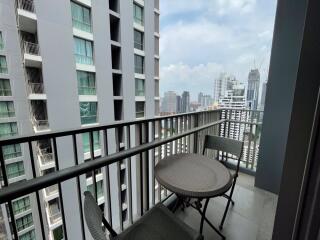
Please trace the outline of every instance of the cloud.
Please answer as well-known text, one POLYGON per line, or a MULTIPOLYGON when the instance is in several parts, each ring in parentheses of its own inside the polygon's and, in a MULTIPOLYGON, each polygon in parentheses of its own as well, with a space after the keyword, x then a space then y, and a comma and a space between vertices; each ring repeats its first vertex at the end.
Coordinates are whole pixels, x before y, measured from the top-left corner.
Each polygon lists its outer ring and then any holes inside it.
POLYGON ((275 12, 275 8, 276 0, 188 0, 188 4, 183 0, 161 0, 161 26, 160 53, 161 57, 160 64, 161 91, 165 91, 178 89, 177 93, 188 89, 195 95, 200 91, 211 93, 213 90, 213 79, 217 77, 221 71, 226 71, 234 75, 241 81, 246 82, 248 73, 253 66, 261 67, 262 82, 266 79, 269 62, 275 12))
MULTIPOLYGON (((190 91, 193 95, 198 92, 202 91, 208 94, 212 94, 214 81, 213 77, 223 71, 223 66, 215 63, 210 63, 197 65, 192 67, 181 62, 176 64, 172 64, 161 69, 161 83, 160 87, 165 86, 170 89, 174 90, 177 94, 181 94, 185 90, 190 91)), ((160 90, 163 94, 164 89, 160 88, 160 90)))

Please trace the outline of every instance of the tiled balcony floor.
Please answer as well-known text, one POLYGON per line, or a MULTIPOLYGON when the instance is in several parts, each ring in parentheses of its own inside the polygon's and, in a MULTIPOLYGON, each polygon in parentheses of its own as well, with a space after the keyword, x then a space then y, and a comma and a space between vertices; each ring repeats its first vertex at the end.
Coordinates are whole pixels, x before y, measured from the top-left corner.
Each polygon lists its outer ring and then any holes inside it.
MULTIPOLYGON (((234 194, 235 205, 230 207, 224 226, 223 232, 228 240, 267 240, 271 239, 277 202, 277 195, 265 191, 254 187, 254 177, 243 174, 240 174, 237 183, 234 194)), ((207 211, 207 216, 217 228, 218 227, 226 205, 226 199, 222 198, 210 199, 207 211)), ((177 215, 185 222, 194 228, 198 230, 200 225, 200 214, 190 207, 183 212, 181 210, 177 211, 177 215)), ((204 235, 205 239, 221 239, 205 222, 204 227, 204 235)))

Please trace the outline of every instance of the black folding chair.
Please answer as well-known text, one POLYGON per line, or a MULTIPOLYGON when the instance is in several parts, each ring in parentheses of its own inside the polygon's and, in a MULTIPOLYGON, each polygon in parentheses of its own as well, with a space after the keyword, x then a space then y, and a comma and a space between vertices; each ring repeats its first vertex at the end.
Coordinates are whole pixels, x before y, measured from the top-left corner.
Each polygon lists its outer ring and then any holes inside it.
POLYGON ((117 234, 113 228, 109 224, 104 217, 102 212, 89 190, 84 193, 85 197, 84 202, 84 214, 88 228, 94 240, 106 240, 106 234, 103 230, 102 225, 103 224, 110 234, 110 239, 115 240, 203 240, 203 237, 196 231, 191 228, 179 219, 162 204, 158 204, 152 208, 136 222, 120 234, 117 234))
POLYGON ((218 160, 227 167, 226 162, 228 159, 228 155, 232 155, 236 157, 237 163, 235 171, 231 173, 233 179, 233 183, 231 187, 230 194, 225 194, 222 196, 228 199, 227 204, 219 227, 221 231, 231 202, 234 206, 234 202, 232 199, 233 194, 237 179, 239 171, 241 157, 242 157, 243 146, 243 142, 227 138, 225 138, 217 136, 206 135, 205 138, 204 143, 203 150, 202 154, 204 155, 206 150, 208 149, 215 150, 218 152, 216 160, 218 160), (224 153, 220 155, 219 154, 219 153, 224 153))

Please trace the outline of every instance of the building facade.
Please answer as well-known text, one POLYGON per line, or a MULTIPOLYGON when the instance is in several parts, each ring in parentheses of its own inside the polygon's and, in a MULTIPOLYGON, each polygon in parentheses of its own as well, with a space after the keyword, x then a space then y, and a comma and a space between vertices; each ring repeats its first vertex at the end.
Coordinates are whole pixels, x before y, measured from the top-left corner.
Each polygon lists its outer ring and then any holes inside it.
POLYGON ((214 103, 218 103, 220 98, 224 96, 226 91, 228 90, 232 90, 232 86, 236 83, 236 79, 235 76, 225 73, 221 73, 219 77, 215 79, 214 84, 213 101, 214 103))
MULTIPOLYGON (((37 133, 109 124, 116 121, 129 120, 159 115, 159 13, 159 0, 151 1, 135 0, 131 1, 109 0, 40 1, 36 0, 2 0, 0 7, 0 138, 18 135, 31 135, 37 133)), ((62 185, 61 193, 56 185, 40 191, 42 205, 40 210, 36 208, 34 194, 16 200, 12 203, 15 216, 15 221, 20 239, 42 239, 38 215, 42 214, 46 227, 45 231, 48 239, 60 240, 64 238, 63 230, 67 227, 68 239, 81 239, 81 233, 74 227, 81 223, 77 204, 72 201, 74 194, 77 194, 74 182, 70 181, 62 185), (62 202, 64 206, 66 219, 74 224, 63 225, 60 208, 62 202), (60 192, 64 197, 60 200, 60 192)), ((69 150, 72 146, 72 140, 63 138, 56 141, 60 149, 54 155, 51 138, 33 143, 33 152, 37 176, 48 174, 56 169, 55 155, 59 155, 59 168, 72 167, 74 163, 69 150)), ((33 177, 31 167, 28 146, 16 144, 2 147, 8 173, 9 184, 33 177)), ((90 160, 89 134, 83 134, 79 139, 79 163, 90 160)), ((103 208, 105 201, 103 187, 107 174, 102 170, 97 176, 98 203, 103 208)), ((6 228, 6 239, 12 239, 7 208, 4 204, 1 208, 2 216, 1 229, 6 228)), ((94 136, 94 156, 104 155, 101 145, 102 136, 97 132, 94 136)), ((80 181, 82 190, 92 190, 92 176, 83 176, 80 181)), ((126 176, 126 168, 112 169, 110 178, 117 178, 116 172, 126 176)), ((125 196, 120 214, 125 222, 127 216, 125 196)), ((124 180, 121 194, 114 194, 115 198, 127 194, 124 180)), ((117 149, 111 141, 109 148, 111 152, 117 149)), ((114 219, 115 228, 119 225, 120 219, 114 219)))
POLYGON ((177 112, 177 96, 175 92, 173 91, 169 91, 164 93, 164 96, 162 100, 161 107, 161 112, 164 114, 173 114, 177 112))
POLYGON ((260 78, 260 74, 258 69, 252 69, 249 74, 248 77, 247 97, 247 100, 248 108, 252 110, 257 110, 259 101, 259 96, 260 78))
POLYGON ((188 91, 184 91, 182 94, 181 99, 181 112, 184 113, 190 112, 190 93, 188 91))

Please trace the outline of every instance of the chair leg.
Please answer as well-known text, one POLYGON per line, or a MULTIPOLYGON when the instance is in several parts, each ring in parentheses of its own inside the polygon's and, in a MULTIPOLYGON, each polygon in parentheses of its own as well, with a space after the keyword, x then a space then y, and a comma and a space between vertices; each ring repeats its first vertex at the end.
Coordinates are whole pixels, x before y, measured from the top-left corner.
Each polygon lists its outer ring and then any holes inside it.
POLYGON ((233 183, 229 197, 227 203, 227 205, 224 212, 223 217, 220 224, 219 229, 222 230, 224 222, 225 222, 225 220, 231 201, 232 203, 232 198, 234 190, 236 183, 236 177, 233 182, 233 183))
POLYGON ((225 194, 221 196, 229 200, 230 199, 231 200, 231 204, 234 205, 235 205, 235 203, 232 199, 231 197, 226 194, 225 194))

